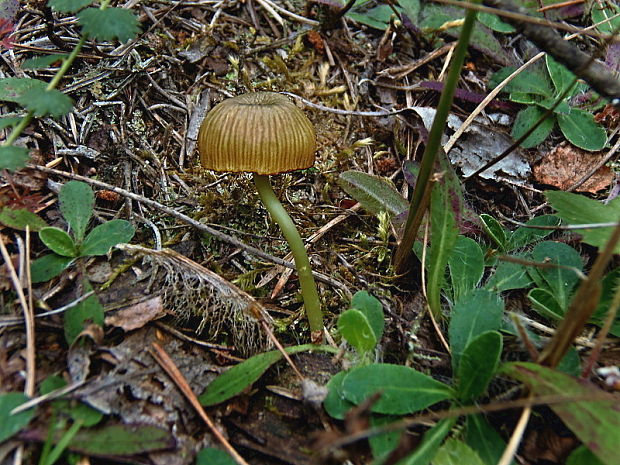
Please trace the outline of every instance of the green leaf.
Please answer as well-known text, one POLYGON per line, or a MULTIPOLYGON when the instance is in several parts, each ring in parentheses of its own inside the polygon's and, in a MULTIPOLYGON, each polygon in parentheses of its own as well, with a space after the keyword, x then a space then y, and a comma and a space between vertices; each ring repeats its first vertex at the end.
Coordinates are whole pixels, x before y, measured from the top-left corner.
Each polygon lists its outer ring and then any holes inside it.
POLYGON ((15 408, 30 400, 25 394, 17 392, 7 392, 0 395, 0 444, 28 425, 35 412, 33 408, 21 412, 13 415, 10 412, 15 408))
POLYGON ((91 38, 103 41, 109 41, 117 38, 121 42, 125 42, 136 37, 140 30, 139 23, 137 18, 132 11, 121 8, 107 8, 104 10, 97 8, 87 8, 79 12, 77 16, 83 32, 91 38))
POLYGON ((457 391, 459 399, 466 403, 470 403, 474 401, 486 391, 489 383, 493 377, 499 363, 502 349, 502 337, 500 333, 496 331, 487 331, 470 340, 462 354, 458 367, 457 376, 458 381, 457 386, 457 391))
POLYGON ((68 55, 66 54, 53 54, 47 55, 39 56, 25 60, 22 64, 22 69, 36 69, 47 68, 54 63, 64 60, 68 55))
POLYGON ((557 117, 560 128, 562 132, 569 142, 574 145, 587 151, 597 151, 602 150, 605 146, 607 138, 606 130, 594 120, 594 116, 590 113, 573 107, 568 114, 558 114, 557 117))
POLYGON ((506 447, 506 443, 499 434, 488 422, 482 414, 468 415, 466 421, 465 439, 467 444, 473 449, 486 465, 496 465, 499 461, 506 447))
MULTIPOLYGON (((368 441, 371 449, 375 464, 380 463, 398 446, 402 432, 399 430, 394 431, 390 431, 371 436, 368 441)), ((388 416, 374 414, 370 416, 370 424, 372 428, 384 426, 399 420, 401 418, 397 416, 388 416)))
POLYGON ((26 148, 15 146, 0 146, 0 170, 15 171, 24 167, 29 159, 29 152, 26 148))
POLYGON ((394 415, 399 415, 413 413, 436 403, 453 397, 453 391, 449 386, 411 368, 402 365, 382 364, 373 364, 367 366, 356 368, 349 372, 343 382, 343 393, 345 398, 355 404, 359 404, 375 393, 380 392, 382 396, 371 407, 371 412, 394 415))
POLYGON ((372 213, 377 214, 382 211, 386 211, 393 215, 397 215, 408 209, 408 203, 388 181, 381 177, 357 171, 347 171, 339 175, 339 183, 345 192, 351 196, 356 200, 366 209, 372 213))
MULTIPOLYGON (((258 354, 231 368, 220 375, 212 382, 207 387, 204 392, 200 395, 199 400, 203 406, 208 406, 215 405, 231 398, 240 393, 249 386, 259 379, 268 368, 282 358, 282 354, 278 350, 258 354)), ((328 346, 319 346, 311 344, 306 344, 297 346, 289 347, 285 349, 288 354, 294 354, 306 351, 316 350, 321 351, 334 352, 334 349, 328 346)))
POLYGON ((114 424, 98 428, 83 428, 74 436, 69 445, 71 450, 87 455, 97 455, 106 457, 113 456, 131 456, 159 450, 171 449, 176 446, 176 442, 172 434, 166 428, 143 424, 114 424))
POLYGON ((341 314, 337 321, 338 330, 348 343, 360 353, 364 353, 374 349, 378 341, 374 332, 366 316, 360 311, 356 309, 349 309, 341 314))
POLYGON ((564 397, 568 399, 586 399, 590 398, 596 400, 573 400, 569 402, 548 404, 549 406, 584 444, 606 465, 614 465, 618 463, 618 431, 620 431, 620 411, 617 400, 613 395, 608 396, 600 389, 592 385, 549 368, 532 363, 517 362, 504 365, 502 371, 506 374, 521 381, 527 385, 532 393, 538 396, 545 396, 564 397))
POLYGON ((477 289, 455 303, 452 310, 452 316, 449 325, 449 336, 453 367, 456 372, 459 365, 461 355, 471 340, 475 338, 479 335, 487 331, 495 331, 500 329, 501 325, 501 320, 504 308, 503 302, 498 295, 483 289, 477 289))
POLYGON ((25 209, 14 209, 7 207, 5 207, 0 210, 0 223, 8 227, 19 230, 25 231, 27 226, 32 231, 38 231, 48 226, 46 222, 37 215, 25 209))
POLYGON ((432 465, 461 465, 465 464, 470 465, 485 465, 485 464, 474 450, 471 449, 465 442, 452 438, 450 438, 442 445, 432 461, 432 465))
POLYGON ((485 285, 485 289, 496 292, 503 292, 509 290, 527 288, 532 282, 532 281, 525 266, 514 262, 500 261, 493 273, 485 285))
MULTIPOLYGON (((82 426, 89 427, 94 426, 102 420, 103 414, 99 411, 81 402, 76 403, 62 398, 53 401, 52 404, 55 410, 69 415, 75 421, 80 421, 82 426)), ((68 384, 62 377, 55 375, 51 375, 41 382, 39 389, 41 395, 49 394, 53 391, 64 387, 68 384)))
POLYGON ((342 371, 334 375, 327 384, 328 394, 324 400, 323 405, 327 413, 332 417, 336 419, 343 420, 349 410, 356 405, 349 401, 344 397, 343 386, 343 382, 348 372, 342 371))
POLYGON ((70 113, 73 107, 73 102, 67 95, 55 89, 50 90, 34 87, 23 94, 18 102, 28 110, 34 112, 35 116, 41 117, 47 115, 54 117, 59 117, 64 115, 70 113))
POLYGON ((446 184, 436 183, 432 189, 430 209, 431 227, 431 243, 429 257, 429 269, 427 287, 427 298, 429 307, 435 318, 439 318, 441 314, 441 291, 445 286, 446 267, 458 235, 458 230, 452 205, 451 195, 446 188, 446 184))
POLYGON ((64 231, 55 227, 45 227, 39 231, 39 237, 44 244, 54 252, 59 255, 67 257, 77 257, 77 248, 72 238, 64 231))
POLYGON ((0 80, 0 100, 13 102, 21 104, 21 99, 24 94, 33 89, 44 89, 48 86, 44 81, 28 78, 4 78, 0 80))
POLYGON ((582 445, 573 450, 573 451, 567 459, 566 461, 566 465, 604 465, 604 463, 595 456, 590 449, 583 445, 582 445))
POLYGON ((47 5, 58 11, 64 13, 74 13, 86 6, 92 3, 92 0, 49 0, 47 5))
POLYGON ((388 23, 389 23, 391 15, 393 14, 393 10, 387 5, 383 4, 363 12, 357 11, 351 11, 345 15, 355 21, 373 28, 381 30, 385 30, 388 23))
POLYGON ((501 33, 511 33, 515 31, 515 28, 509 24, 502 21, 500 19, 498 16, 490 13, 483 12, 479 12, 477 16, 478 20, 493 31, 501 33))
POLYGON ((596 29, 600 32, 608 34, 615 34, 620 26, 620 17, 616 16, 619 13, 620 7, 612 2, 605 2, 603 3, 597 3, 592 5, 591 10, 591 15, 592 23, 596 24, 615 16, 615 18, 605 23, 599 25, 596 29))
MULTIPOLYGON (((570 87, 575 85, 574 79, 575 75, 571 72, 563 65, 559 63, 549 55, 545 55, 546 66, 555 88, 556 94, 560 94, 570 87)), ((569 97, 574 94, 568 94, 569 97)))
POLYGON ((235 460, 227 453, 222 450, 210 447, 201 450, 196 456, 195 465, 236 465, 235 460))
POLYGON ((4 129, 9 127, 13 127, 20 123, 22 119, 21 117, 0 117, 0 129, 4 129))
POLYGON ((384 319, 383 306, 379 300, 366 291, 359 291, 353 296, 350 307, 361 311, 366 317, 378 341, 382 338, 385 323, 384 319))
POLYGON ((579 276, 577 272, 583 270, 583 260, 577 251, 573 248, 563 243, 548 241, 544 241, 535 246, 531 254, 532 260, 536 262, 561 265, 562 267, 544 268, 537 268, 530 273, 532 277, 536 280, 536 276, 541 276, 544 282, 537 281, 538 287, 547 288, 553 295, 562 309, 567 309, 570 302, 570 297, 575 286, 579 280, 579 276), (563 268, 564 267, 570 267, 575 269, 569 269, 563 268))
POLYGON ((108 253, 112 247, 120 243, 126 243, 130 241, 135 233, 135 228, 127 221, 119 219, 115 219, 99 225, 92 230, 86 237, 79 250, 81 256, 104 255, 108 253))
MULTIPOLYGON (((553 97, 553 92, 549 84, 549 76, 541 69, 534 68, 533 70, 530 69, 526 72, 520 73, 516 76, 508 83, 503 87, 502 92, 514 94, 530 94, 545 97, 553 97)), ((517 69, 514 67, 506 67, 493 74, 488 85, 490 89, 494 89, 517 69)))
MULTIPOLYGON (((94 324, 99 326, 103 326, 104 320, 104 309, 96 294, 91 296, 74 306, 69 308, 64 314, 64 327, 65 339, 70 346, 82 331, 90 324, 94 324)), ((89 292, 92 288, 88 285, 83 287, 85 292, 89 292)))
POLYGON ((458 299, 475 288, 481 280, 484 270, 484 256, 480 245, 475 241, 465 236, 459 235, 457 239, 452 252, 448 260, 448 264, 451 280, 453 301, 458 299))
POLYGON ((88 184, 77 181, 69 181, 60 189, 59 198, 61 212, 71 228, 71 231, 78 245, 82 243, 88 223, 92 215, 95 202, 95 198, 92 190, 88 184))
POLYGON ((31 264, 31 279, 32 283, 36 283, 45 282, 59 275, 63 271, 70 266, 74 259, 75 258, 62 256, 55 254, 49 254, 36 259, 31 264))
POLYGON ((562 308, 552 293, 548 289, 535 288, 528 291, 528 297, 534 309, 541 315, 549 319, 557 321, 561 319, 565 312, 566 308, 562 308))
MULTIPOLYGON (((582 195, 566 192, 556 191, 546 191, 545 196, 553 208, 558 212, 558 216, 564 221, 570 224, 582 224, 601 223, 617 221, 620 219, 620 197, 613 199, 606 205, 601 202, 589 198, 582 195)), ((605 246, 612 232, 612 227, 607 228, 579 229, 578 233, 582 235, 583 242, 601 248, 605 246)), ((620 254, 620 243, 614 249, 614 254, 620 254)))
POLYGON ((407 15, 412 22, 416 23, 420 12, 421 6, 419 0, 398 0, 398 4, 402 7, 402 12, 407 15))
MULTIPOLYGON (((547 229, 540 229, 529 227, 519 227, 511 234, 508 240, 508 250, 513 250, 522 248, 539 241, 553 232, 553 230, 547 229)), ((554 215, 541 215, 526 222, 526 225, 533 226, 555 227, 560 225, 560 218, 554 215)))
POLYGON ((487 214, 481 214, 480 219, 482 223, 483 228, 486 233, 495 243, 501 251, 506 250, 507 242, 507 233, 498 221, 493 217, 487 214))
POLYGON ((455 423, 456 425, 457 417, 440 420, 435 426, 425 432, 420 443, 416 448, 413 453, 408 456, 404 459, 398 462, 398 465, 428 465, 436 454, 443 440, 450 432, 455 423))
MULTIPOLYGON (((545 110, 533 105, 520 111, 515 120, 511 134, 512 138, 516 140, 526 133, 544 114, 545 110)), ((549 115, 521 144, 522 147, 527 148, 535 147, 544 141, 550 134, 555 124, 556 119, 554 115, 549 115)))

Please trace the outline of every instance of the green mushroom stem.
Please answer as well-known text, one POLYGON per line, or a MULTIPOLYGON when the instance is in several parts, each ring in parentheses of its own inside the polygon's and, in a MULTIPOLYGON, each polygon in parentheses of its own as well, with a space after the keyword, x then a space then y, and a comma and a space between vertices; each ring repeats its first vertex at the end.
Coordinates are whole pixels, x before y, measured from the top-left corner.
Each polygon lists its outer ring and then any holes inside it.
POLYGON ((323 319, 318 292, 307 253, 301 237, 294 223, 275 194, 270 183, 268 176, 254 173, 254 182, 260 197, 273 219, 279 226, 292 252, 299 278, 304 305, 311 332, 314 334, 323 333, 323 319))

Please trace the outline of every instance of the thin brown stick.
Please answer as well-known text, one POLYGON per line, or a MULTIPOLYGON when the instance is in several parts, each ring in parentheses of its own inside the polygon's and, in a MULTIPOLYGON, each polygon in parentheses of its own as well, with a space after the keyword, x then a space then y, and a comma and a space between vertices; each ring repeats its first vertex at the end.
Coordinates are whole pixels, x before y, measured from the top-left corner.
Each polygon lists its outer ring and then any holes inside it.
POLYGON ((216 438, 239 465, 249 465, 234 448, 219 430, 207 414, 193 392, 187 381, 174 362, 162 347, 154 341, 150 352, 162 368, 169 376, 209 428, 216 438))

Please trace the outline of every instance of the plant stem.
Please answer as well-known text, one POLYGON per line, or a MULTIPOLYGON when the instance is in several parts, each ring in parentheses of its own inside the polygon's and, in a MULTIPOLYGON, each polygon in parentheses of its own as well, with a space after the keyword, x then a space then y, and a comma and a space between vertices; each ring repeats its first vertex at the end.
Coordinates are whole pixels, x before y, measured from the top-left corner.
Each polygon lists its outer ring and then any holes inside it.
MULTIPOLYGON (((420 224, 423 217, 422 213, 426 210, 430 196, 426 191, 431 187, 429 183, 434 167, 437 154, 441 148, 441 137, 445 129, 447 120, 467 50, 470 37, 475 24, 476 12, 470 9, 466 14, 457 45, 455 49, 446 81, 439 102, 422 159, 421 165, 413 195, 402 239, 396 251, 394 259, 394 266, 397 274, 401 274, 407 271, 412 251, 412 247, 417 235, 420 224)), ((469 0, 473 3, 479 3, 479 0, 469 0)))
POLYGON ((279 225, 284 236, 288 243, 294 258, 296 268, 299 278, 304 305, 310 328, 312 333, 323 332, 323 320, 319 297, 306 250, 300 235, 292 220, 275 194, 271 186, 268 176, 254 173, 254 180, 259 196, 275 222, 279 225))

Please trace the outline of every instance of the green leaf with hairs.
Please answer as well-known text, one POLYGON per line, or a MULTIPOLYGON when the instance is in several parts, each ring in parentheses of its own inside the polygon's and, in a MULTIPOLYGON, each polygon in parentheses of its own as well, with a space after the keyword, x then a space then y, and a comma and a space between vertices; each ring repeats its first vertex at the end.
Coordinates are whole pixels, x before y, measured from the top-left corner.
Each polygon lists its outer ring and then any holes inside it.
POLYGON ((88 184, 78 181, 69 181, 61 187, 59 195, 60 209, 63 216, 67 221, 77 244, 81 244, 84 238, 86 229, 92 215, 95 202, 94 194, 91 188, 88 184))
POLYGON ((135 233, 135 228, 127 221, 120 219, 116 219, 104 223, 96 227, 88 234, 79 248, 79 252, 81 256, 104 255, 108 253, 112 247, 120 243, 125 243, 129 242, 135 233))
POLYGON ((78 253, 75 242, 73 240, 66 232, 58 228, 52 227, 47 227, 39 230, 39 237, 44 244, 56 254, 67 257, 77 257, 78 253))
POLYGON ((24 93, 19 99, 19 103, 28 110, 34 112, 35 116, 40 117, 48 115, 55 117, 59 117, 64 115, 70 113, 73 108, 73 102, 67 95, 55 89, 48 90, 36 87, 24 93))
POLYGON ((49 0, 48 5, 57 11, 64 13, 74 13, 87 6, 91 4, 93 0, 49 0))
POLYGON ((32 231, 38 231, 48 226, 46 222, 37 215, 25 209, 14 209, 7 207, 5 207, 0 210, 0 223, 8 227, 19 230, 25 231, 27 226, 32 231))
POLYGON ((34 407, 16 414, 11 414, 12 410, 28 401, 28 397, 22 393, 18 392, 7 392, 0 395, 0 444, 28 425, 35 412, 34 407))
POLYGON ((362 206, 373 214, 377 214, 382 211, 386 211, 393 215, 397 215, 405 211, 409 206, 408 202, 398 192, 389 181, 384 178, 357 171, 347 171, 339 175, 339 184, 349 195, 359 202, 362 206))
POLYGON ((133 12, 127 9, 119 8, 107 8, 104 10, 97 8, 87 8, 78 13, 78 19, 82 27, 83 32, 91 38, 103 41, 109 41, 117 39, 121 42, 125 42, 136 37, 140 30, 138 19, 133 12))
POLYGON ((29 152, 26 148, 15 146, 0 146, 0 170, 5 169, 9 171, 15 171, 24 167, 30 158, 29 152))
POLYGON ((49 254, 36 259, 31 264, 31 282, 36 283, 45 282, 59 275, 63 271, 70 266, 74 259, 73 257, 67 257, 55 254, 49 254))

